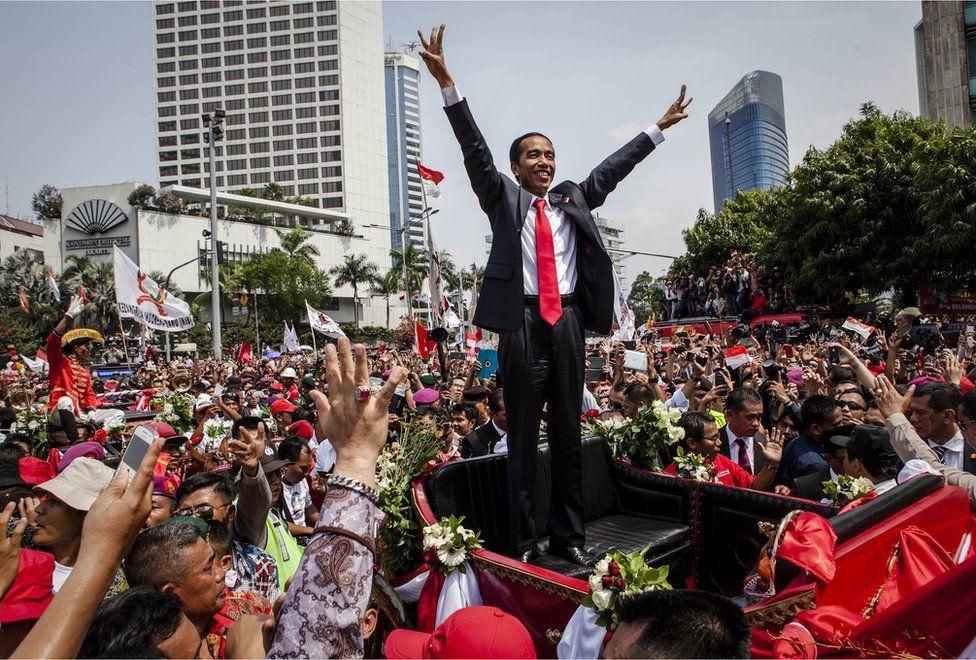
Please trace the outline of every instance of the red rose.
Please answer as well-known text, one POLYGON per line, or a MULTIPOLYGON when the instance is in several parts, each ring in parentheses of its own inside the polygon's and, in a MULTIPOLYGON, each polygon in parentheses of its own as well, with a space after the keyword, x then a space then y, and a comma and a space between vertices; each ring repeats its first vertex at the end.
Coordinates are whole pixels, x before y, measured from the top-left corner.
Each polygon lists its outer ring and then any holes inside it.
POLYGON ((619 590, 623 590, 626 586, 626 584, 622 578, 618 577, 613 578, 613 587, 619 590))
POLYGON ((620 572, 619 565, 615 561, 611 561, 608 566, 609 566, 608 571, 611 576, 619 576, 620 572))
POLYGON ((606 575, 602 577, 602 586, 605 588, 609 588, 612 586, 613 582, 613 578, 606 575))
POLYGON ((99 429, 95 431, 92 437, 92 441, 102 444, 107 440, 108 436, 107 431, 103 429, 99 429))

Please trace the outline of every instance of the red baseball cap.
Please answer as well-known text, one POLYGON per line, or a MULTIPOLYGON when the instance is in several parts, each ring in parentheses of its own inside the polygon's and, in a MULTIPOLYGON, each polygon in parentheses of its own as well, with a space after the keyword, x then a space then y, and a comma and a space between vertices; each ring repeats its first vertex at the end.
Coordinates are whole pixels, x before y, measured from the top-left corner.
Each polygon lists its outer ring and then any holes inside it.
POLYGON ((292 412, 297 408, 285 399, 278 399, 271 404, 270 409, 272 416, 283 412, 292 412))
POLYGON ((0 603, 0 624, 8 624, 21 621, 39 619, 52 600, 54 561, 53 554, 25 548, 21 550, 18 568, 14 581, 0 603))
POLYGON ((474 606, 460 609, 449 617, 430 634, 402 629, 392 631, 386 641, 384 649, 388 659, 484 658, 535 659, 536 653, 530 634, 518 619, 495 607, 474 606))
POLYGON ((314 430, 311 424, 305 420, 300 420, 295 422, 288 427, 288 431, 306 441, 307 442, 311 440, 314 434, 314 430))

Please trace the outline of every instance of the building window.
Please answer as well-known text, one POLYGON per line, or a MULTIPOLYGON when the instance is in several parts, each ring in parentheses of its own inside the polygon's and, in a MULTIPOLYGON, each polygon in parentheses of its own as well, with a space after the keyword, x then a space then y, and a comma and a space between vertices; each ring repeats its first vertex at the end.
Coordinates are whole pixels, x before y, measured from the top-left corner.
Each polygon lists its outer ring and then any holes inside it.
POLYGON ((221 96, 221 89, 218 85, 217 87, 210 87, 204 88, 203 93, 203 98, 215 98, 221 96))
POLYGON ((270 44, 273 47, 277 47, 281 46, 290 45, 290 35, 277 35, 271 37, 270 44))
POLYGON ((245 93, 245 88, 243 84, 237 84, 233 85, 225 85, 224 90, 226 95, 237 95, 245 93))
POLYGON ((297 140, 297 149, 312 149, 316 147, 316 138, 301 138, 297 140))
POLYGON ((290 23, 287 19, 283 20, 271 21, 270 28, 272 32, 279 31, 287 31, 290 27, 290 23))
POLYGON ((287 80, 278 80, 272 81, 271 87, 272 91, 278 91, 287 90, 291 89, 291 80, 285 79, 287 80))
POLYGON ((329 136, 324 136, 320 137, 320 142, 321 146, 326 147, 341 146, 341 135, 331 135, 329 136))
POLYGON ((199 128, 200 123, 200 119, 193 117, 195 118, 185 118, 180 120, 180 130, 186 131, 187 130, 194 130, 199 128))
POLYGON ((294 172, 291 170, 279 170, 274 172, 274 177, 276 182, 286 181, 290 181, 294 180, 294 172))
POLYGON ((313 20, 310 16, 305 18, 297 19, 293 19, 292 26, 294 30, 310 28, 314 26, 313 20))
POLYGON ((339 89, 334 89, 332 90, 326 90, 319 92, 319 101, 339 100, 339 89))
MULTIPOLYGON (((220 57, 213 57, 211 58, 204 58, 201 62, 203 68, 215 68, 220 66, 220 57)), ((204 75, 210 75, 209 73, 204 75)))
POLYGON ((180 113, 184 115, 190 114, 190 115, 199 113, 199 104, 190 103, 192 104, 184 104, 180 105, 180 113))
POLYGON ((267 67, 252 67, 248 69, 248 78, 267 77, 267 67))
POLYGON ((237 186, 246 184, 246 175, 227 175, 227 186, 237 186))
POLYGON ((292 101, 292 94, 284 94, 282 95, 276 95, 272 97, 272 104, 275 106, 290 105, 292 101))
POLYGON ((167 18, 165 19, 156 19, 156 26, 157 30, 170 29, 174 27, 174 18, 167 18))
POLYGON ((336 177, 340 177, 342 174, 342 170, 341 166, 330 166, 321 168, 321 173, 324 178, 336 177))
POLYGON ((200 144, 200 135, 197 133, 191 133, 189 134, 185 134, 180 136, 180 141, 182 145, 191 144, 200 144))
POLYGON ((264 123, 268 121, 268 112, 251 112, 248 116, 249 123, 264 123))
POLYGON ((188 27, 197 25, 197 16, 183 16, 179 17, 178 21, 179 27, 188 27))
POLYGON ((225 73, 225 80, 229 81, 236 80, 241 80, 245 77, 245 73, 243 69, 237 69, 233 70, 227 70, 225 73))
POLYGON ((326 121, 320 122, 320 128, 323 132, 328 131, 336 131, 340 130, 340 120, 330 120, 326 121))
POLYGON ((317 16, 317 22, 318 26, 332 26, 337 24, 337 17, 334 13, 329 15, 321 16, 317 16))
POLYGON ((338 75, 334 74, 330 74, 332 75, 319 76, 319 82, 320 86, 334 86, 339 84, 338 75))
POLYGON ((159 157, 161 161, 165 162, 170 161, 177 160, 178 156, 176 151, 167 151, 165 152, 160 152, 159 157))
POLYGON ((157 101, 162 103, 163 102, 175 102, 175 91, 170 91, 168 92, 161 92, 157 93, 157 101))
POLYGON ((266 12, 264 8, 253 8, 247 10, 247 18, 250 19, 263 18, 266 16, 266 12))
POLYGON ((302 107, 296 109, 296 117, 300 119, 304 118, 308 118, 315 117, 315 107, 302 107))
POLYGON ((318 66, 318 71, 333 71, 338 69, 338 60, 332 59, 328 60, 319 61, 318 66))
POLYGON ((273 17, 286 16, 289 12, 289 7, 286 3, 285 5, 272 6, 270 9, 270 16, 273 17))
POLYGON ((300 63, 296 63, 294 68, 295 74, 309 73, 314 72, 315 66, 314 62, 304 62, 300 63))
POLYGON ((276 110, 272 112, 272 118, 275 122, 289 120, 292 118, 292 113, 291 109, 285 109, 281 110, 276 110))
POLYGON ((192 41, 197 39, 198 34, 197 30, 189 30, 185 31, 179 31, 179 41, 192 41))
POLYGON ((187 1, 183 2, 178 2, 178 11, 183 12, 196 11, 197 7, 197 3, 194 1, 187 1))
POLYGON ((267 52, 254 52, 247 55, 248 63, 259 63, 267 61, 267 52))
POLYGON ((339 113, 339 104, 334 104, 332 105, 324 106, 320 106, 319 111, 320 116, 337 116, 339 113))
POLYGON ((294 51, 294 57, 297 59, 301 59, 314 57, 314 47, 306 47, 304 48, 296 48, 294 51))
POLYGON ((305 78, 301 78, 295 79, 294 84, 295 88, 307 88, 315 86, 315 77, 307 77, 305 78))
MULTIPOLYGON (((211 43, 206 43, 202 45, 202 53, 206 54, 217 53, 221 51, 221 42, 213 42, 211 43)), ((218 62, 219 64, 219 58, 216 58, 218 62)))
POLYGON ((341 151, 339 150, 332 151, 322 152, 322 162, 334 162, 341 161, 341 151))
MULTIPOLYGON (((249 137, 253 139, 255 138, 268 137, 269 133, 269 128, 265 126, 263 127, 256 127, 250 128, 249 133, 249 137)), ((267 147, 263 150, 267 151, 267 147)), ((267 145, 267 143, 264 144, 267 145)))
POLYGON ((266 92, 268 88, 267 82, 263 81, 258 82, 254 82, 248 83, 248 92, 252 94, 257 93, 266 92))
POLYGON ((198 74, 188 74, 179 76, 179 82, 181 86, 195 85, 198 84, 198 74))
POLYGON ((181 173, 185 175, 188 174, 200 174, 200 163, 186 163, 181 166, 181 173))
POLYGON ((237 171, 246 169, 247 165, 246 159, 234 159, 226 161, 226 169, 232 171, 237 171))
POLYGON ((248 108, 256 108, 267 107, 268 103, 267 97, 253 97, 248 99, 248 108))
POLYGON ((227 145, 226 152, 228 156, 232 156, 245 155, 247 152, 247 144, 233 144, 231 145, 227 145))
MULTIPOLYGON (((225 43, 225 51, 229 51, 242 50, 244 47, 244 40, 233 40, 225 43)), ((243 63, 243 56, 240 62, 234 62, 237 63, 243 63)))
POLYGON ((310 184, 301 184, 298 186, 299 194, 303 196, 306 195, 317 194, 319 191, 319 187, 317 183, 310 184))
POLYGON ((197 69, 199 64, 198 60, 194 59, 195 60, 184 60, 179 62, 179 67, 181 71, 192 70, 197 69))
POLYGON ((337 4, 335 0, 325 0, 317 2, 317 10, 321 12, 322 11, 329 11, 336 10, 336 6, 337 4))
POLYGON ((157 44, 162 44, 173 43, 175 40, 175 33, 160 33, 156 35, 156 40, 157 44))
POLYGON ((275 140, 273 143, 273 147, 275 151, 288 151, 294 149, 294 141, 289 139, 290 140, 275 140))
POLYGON ((181 159, 196 159, 200 157, 200 149, 185 149, 180 151, 180 155, 181 159))
POLYGON ((176 121, 167 121, 165 122, 158 122, 158 128, 159 132, 176 131, 176 121))
POLYGON ((271 51, 271 62, 286 60, 291 59, 291 52, 287 49, 282 50, 271 51))
POLYGON ((273 134, 276 136, 283 136, 292 135, 293 130, 293 126, 290 124, 278 124, 273 127, 273 134))
POLYGON ((245 131, 242 129, 233 129, 235 130, 230 130, 225 133, 225 140, 229 141, 233 141, 242 140, 246 138, 245 131))
POLYGON ((241 54, 239 55, 224 56, 224 60, 225 66, 235 66, 244 64, 244 56, 241 54))
POLYGON ((176 110, 175 106, 159 107, 158 110, 158 117, 170 117, 176 115, 176 110))
POLYGON ((202 24, 212 24, 220 22, 220 13, 213 13, 211 14, 206 14, 202 15, 200 19, 202 24))
POLYGON ((331 197, 325 198, 321 200, 321 208, 341 208, 343 205, 343 199, 340 195, 340 197, 331 197))
POLYGON ((174 12, 174 4, 159 4, 155 6, 157 15, 170 14, 174 12))
POLYGON ((291 75, 291 64, 285 64, 283 65, 276 65, 271 67, 271 76, 291 75))
POLYGON ((176 146, 177 142, 177 136, 173 135, 169 136, 162 136, 158 138, 159 146, 164 147, 176 146))
MULTIPOLYGON (((247 39, 247 46, 249 49, 264 48, 266 47, 267 41, 265 37, 259 37, 257 38, 251 38, 247 39)), ((267 61, 264 59, 259 60, 248 60, 251 61, 267 61)), ((262 55, 266 55, 264 52, 262 55)))
POLYGON ((295 34, 295 38, 294 40, 296 44, 309 43, 314 41, 314 32, 307 32, 305 33, 295 34))
POLYGON ((239 10, 233 11, 225 11, 223 14, 225 23, 226 22, 238 21, 243 20, 243 12, 239 10))
POLYGON ((302 153, 298 154, 297 159, 297 163, 300 165, 304 165, 313 164, 318 162, 318 157, 316 153, 312 152, 302 153))
POLYGON ((294 160, 293 156, 289 154, 290 155, 282 155, 274 157, 274 166, 277 167, 291 166, 294 164, 294 160))
POLYGON ((300 93, 295 95, 295 103, 301 104, 302 103, 315 103, 315 92, 306 92, 304 93, 300 93))
POLYGON ((245 106, 244 99, 227 100, 225 109, 229 111, 234 110, 242 110, 245 106))
POLYGON ((201 82, 207 84, 205 83, 221 82, 221 73, 218 71, 214 72, 206 72, 201 75, 201 82))
POLYGON ((264 184, 270 182, 270 173, 265 172, 261 173, 254 173, 250 175, 250 182, 253 184, 264 184))
POLYGON ((253 155, 253 153, 266 153, 270 151, 268 142, 257 142, 250 144, 250 151, 253 155))
POLYGON ((157 58, 166 58, 175 57, 175 48, 171 47, 164 48, 157 48, 157 58))
POLYGON ((296 125, 296 132, 299 134, 307 134, 315 132, 315 122, 309 122, 305 123, 300 123, 296 125))
POLYGON ((334 181, 332 182, 324 182, 322 185, 322 193, 331 193, 342 192, 343 186, 341 181, 334 181))
POLYGON ((198 98, 199 94, 198 90, 194 88, 195 89, 186 89, 180 90, 180 100, 193 100, 198 98))
POLYGON ((173 176, 177 176, 178 172, 177 166, 161 166, 159 169, 159 173, 160 177, 173 176))

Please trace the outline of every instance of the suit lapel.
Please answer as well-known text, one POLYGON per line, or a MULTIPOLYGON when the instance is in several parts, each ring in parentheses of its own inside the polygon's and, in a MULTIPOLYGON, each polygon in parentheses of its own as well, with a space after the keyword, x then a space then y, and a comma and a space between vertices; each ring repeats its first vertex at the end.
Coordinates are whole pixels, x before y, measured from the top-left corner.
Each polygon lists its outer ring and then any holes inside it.
POLYGON ((753 461, 752 459, 753 474, 758 474, 765 464, 765 459, 761 443, 766 443, 766 437, 757 433, 753 439, 753 461))
POLYGON ((976 449, 972 448, 964 439, 963 452, 963 470, 971 474, 976 474, 976 449))
POLYGON ((720 436, 722 440, 722 444, 720 448, 720 454, 727 458, 731 459, 730 448, 730 437, 728 431, 728 427, 726 426, 720 430, 720 436))
POLYGON ((518 190, 518 210, 519 214, 516 220, 516 232, 520 235, 523 230, 532 198, 531 194, 519 187, 518 190))

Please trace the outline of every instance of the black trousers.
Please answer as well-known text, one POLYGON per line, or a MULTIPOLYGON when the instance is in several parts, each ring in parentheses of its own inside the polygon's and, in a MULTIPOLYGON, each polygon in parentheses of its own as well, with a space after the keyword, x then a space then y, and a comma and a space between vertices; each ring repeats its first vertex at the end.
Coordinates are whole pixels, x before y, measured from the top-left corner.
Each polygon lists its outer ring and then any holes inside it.
POLYGON ((536 540, 536 526, 533 497, 537 470, 537 450, 543 405, 548 402, 548 439, 550 447, 552 492, 549 515, 550 547, 582 547, 584 541, 580 417, 585 361, 584 327, 580 310, 575 303, 564 304, 562 316, 552 327, 540 317, 537 303, 525 305, 522 327, 500 333, 499 359, 507 421, 509 508, 513 549, 519 554, 533 547, 536 540))

